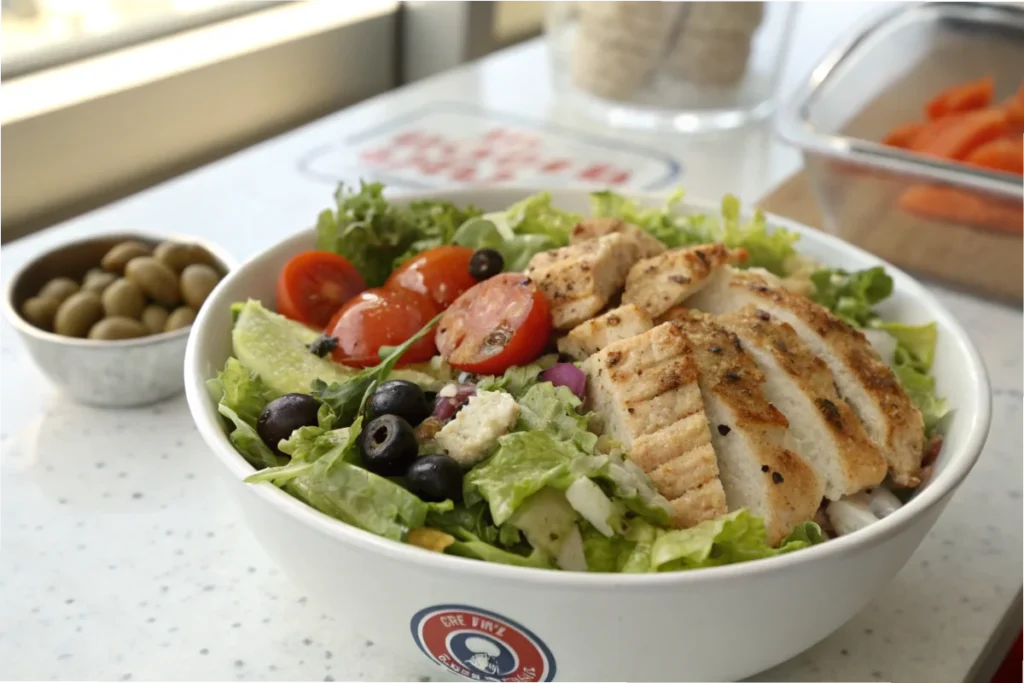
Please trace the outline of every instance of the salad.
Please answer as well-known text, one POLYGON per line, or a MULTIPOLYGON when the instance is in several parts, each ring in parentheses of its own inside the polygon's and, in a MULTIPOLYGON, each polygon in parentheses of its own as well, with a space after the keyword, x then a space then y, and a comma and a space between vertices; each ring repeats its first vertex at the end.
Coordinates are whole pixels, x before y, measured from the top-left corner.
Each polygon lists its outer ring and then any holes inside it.
POLYGON ((338 188, 335 207, 319 215, 315 250, 295 255, 277 275, 275 301, 240 301, 233 306, 233 355, 208 385, 235 449, 257 470, 246 481, 277 486, 320 512, 380 536, 441 553, 526 567, 597 572, 653 572, 695 569, 769 557, 821 543, 889 514, 923 481, 940 447, 944 404, 929 373, 936 341, 936 325, 909 326, 882 320, 873 308, 892 293, 892 281, 881 267, 852 273, 818 266, 796 251, 798 234, 768 227, 760 212, 744 222, 735 197, 724 198, 719 215, 684 214, 678 192, 662 208, 644 208, 613 192, 595 192, 590 217, 559 210, 545 192, 491 214, 439 200, 391 204, 378 183, 338 188))

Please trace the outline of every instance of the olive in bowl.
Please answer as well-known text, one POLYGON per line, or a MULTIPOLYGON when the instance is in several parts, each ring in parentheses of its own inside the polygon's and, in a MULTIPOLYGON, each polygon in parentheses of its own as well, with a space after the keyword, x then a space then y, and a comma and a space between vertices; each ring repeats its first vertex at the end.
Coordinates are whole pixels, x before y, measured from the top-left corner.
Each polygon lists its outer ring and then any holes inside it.
MULTIPOLYGON (((178 393, 183 387, 181 368, 195 310, 179 313, 173 322, 175 308, 152 299, 136 278, 124 276, 132 261, 151 256, 163 242, 198 244, 222 277, 233 267, 233 259, 215 246, 192 237, 173 238, 144 234, 110 234, 67 243, 37 257, 19 269, 10 279, 4 297, 5 314, 35 363, 50 380, 77 402, 104 407, 129 407, 155 402, 178 393)), ((180 274, 172 274, 175 283, 180 289, 180 274)))
POLYGON ((410 425, 414 427, 418 425, 431 414, 431 408, 421 387, 412 382, 403 380, 389 380, 380 384, 370 396, 367 403, 367 411, 370 417, 375 417, 383 415, 394 415, 402 418, 410 425))
POLYGON ((307 426, 312 426, 318 424, 318 413, 321 403, 315 398, 309 395, 298 393, 290 393, 270 401, 257 418, 257 433, 267 446, 277 454, 282 454, 278 447, 280 442, 289 438, 294 430, 307 426))

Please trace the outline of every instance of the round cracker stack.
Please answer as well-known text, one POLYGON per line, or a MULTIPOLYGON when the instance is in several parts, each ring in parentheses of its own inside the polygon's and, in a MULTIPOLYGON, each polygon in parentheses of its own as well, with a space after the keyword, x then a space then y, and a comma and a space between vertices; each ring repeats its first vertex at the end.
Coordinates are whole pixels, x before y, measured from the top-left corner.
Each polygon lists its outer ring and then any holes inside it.
POLYGON ((743 79, 751 50, 752 37, 764 18, 764 2, 686 2, 678 35, 666 57, 664 65, 667 72, 676 78, 699 85, 732 85, 743 79))
POLYGON ((683 3, 642 1, 634 2, 613 1, 609 2, 578 2, 579 24, 572 59, 572 77, 577 86, 599 96, 611 99, 625 100, 649 82, 665 53, 683 3))

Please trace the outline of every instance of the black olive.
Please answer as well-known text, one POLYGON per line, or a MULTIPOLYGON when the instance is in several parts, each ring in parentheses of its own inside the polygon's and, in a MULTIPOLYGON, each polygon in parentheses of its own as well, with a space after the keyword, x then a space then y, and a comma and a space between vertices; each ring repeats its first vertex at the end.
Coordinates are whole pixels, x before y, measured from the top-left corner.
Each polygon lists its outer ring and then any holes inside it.
POLYGON ((420 424, 423 420, 431 414, 431 408, 422 389, 415 383, 403 380, 390 380, 381 384, 368 399, 367 410, 371 418, 383 415, 397 415, 413 426, 420 424))
POLYGON ((478 281, 483 281, 492 277, 502 272, 504 265, 503 258, 499 252, 493 249, 487 248, 476 250, 472 256, 469 265, 469 271, 471 276, 478 281))
POLYGON ((412 425, 396 415, 383 415, 372 420, 364 427, 360 436, 360 447, 362 463, 365 468, 382 476, 401 476, 418 454, 418 445, 412 425))
POLYGON ((339 342, 337 338, 326 334, 323 334, 306 347, 315 355, 322 358, 329 354, 337 348, 339 342))
POLYGON ((463 474, 460 465, 453 459, 446 455, 427 455, 418 458, 413 462, 406 473, 406 479, 409 489, 425 501, 432 502, 437 502, 449 499, 456 501, 461 500, 463 474))
POLYGON ((280 441, 288 439, 294 430, 301 427, 314 425, 318 424, 317 415, 321 403, 312 396, 299 393, 291 393, 282 396, 268 403, 259 416, 257 422, 257 432, 266 445, 276 453, 283 455, 278 448, 280 441))

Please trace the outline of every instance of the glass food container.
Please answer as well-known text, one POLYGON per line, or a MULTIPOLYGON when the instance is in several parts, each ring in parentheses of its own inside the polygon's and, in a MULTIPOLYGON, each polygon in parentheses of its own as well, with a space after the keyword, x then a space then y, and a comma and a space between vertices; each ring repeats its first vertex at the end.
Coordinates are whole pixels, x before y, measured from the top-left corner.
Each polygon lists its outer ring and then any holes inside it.
POLYGON ((1021 177, 925 156, 878 142, 897 125, 920 120, 927 100, 953 85, 989 76, 995 81, 994 103, 1003 102, 1024 84, 1024 7, 1018 4, 958 3, 926 3, 901 6, 863 27, 826 56, 776 118, 778 134, 802 150, 812 186, 824 216, 825 229, 902 267, 1000 298, 1019 301, 1022 297, 1024 194, 1021 177), (964 210, 957 219, 937 206, 911 209, 907 198, 924 187, 931 197, 955 197, 964 210))
POLYGON ((545 21, 558 91, 567 93, 586 114, 611 125, 638 129, 692 131, 732 128, 764 117, 772 111, 776 88, 785 57, 797 4, 780 2, 583 2, 549 2, 545 21))

